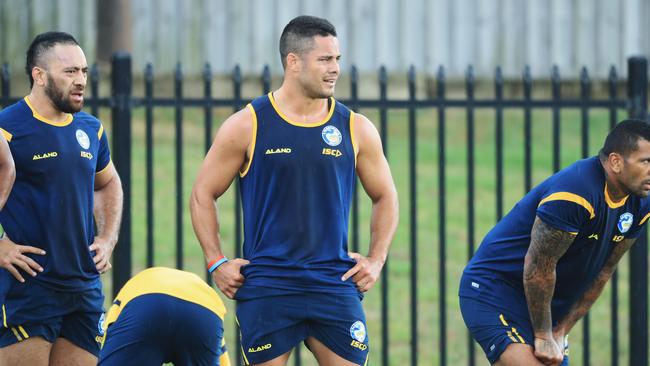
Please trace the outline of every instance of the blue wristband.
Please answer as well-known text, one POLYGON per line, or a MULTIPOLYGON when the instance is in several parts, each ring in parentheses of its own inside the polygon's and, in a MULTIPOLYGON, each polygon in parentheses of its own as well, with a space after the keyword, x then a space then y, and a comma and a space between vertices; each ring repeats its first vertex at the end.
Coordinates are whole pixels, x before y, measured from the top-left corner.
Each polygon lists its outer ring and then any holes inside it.
POLYGON ((218 261, 208 268, 209 273, 213 273, 219 266, 228 261, 228 258, 224 257, 218 261))

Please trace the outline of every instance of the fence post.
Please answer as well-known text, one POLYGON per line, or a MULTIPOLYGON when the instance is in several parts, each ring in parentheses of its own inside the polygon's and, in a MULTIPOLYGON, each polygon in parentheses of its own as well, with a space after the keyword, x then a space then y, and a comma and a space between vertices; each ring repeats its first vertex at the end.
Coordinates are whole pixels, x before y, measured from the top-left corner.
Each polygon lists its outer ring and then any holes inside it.
POLYGON ((8 63, 3 63, 0 78, 0 85, 1 83, 0 90, 1 88, 0 95, 0 107, 5 107, 9 105, 10 91, 10 71, 8 63))
POLYGON ((113 146, 112 159, 121 178, 124 195, 122 223, 121 224, 118 243, 113 254, 113 296, 116 296, 118 291, 128 280, 131 276, 131 152, 131 102, 132 80, 132 66, 130 54, 123 52, 113 53, 112 62, 112 104, 112 127, 113 133, 112 138, 113 146))
MULTIPOLYGON (((648 262, 647 231, 644 229, 642 234, 630 250, 630 366, 648 366, 648 262)), ((640 56, 628 57, 628 81, 629 117, 648 121, 647 110, 647 87, 648 83, 647 58, 640 56)))

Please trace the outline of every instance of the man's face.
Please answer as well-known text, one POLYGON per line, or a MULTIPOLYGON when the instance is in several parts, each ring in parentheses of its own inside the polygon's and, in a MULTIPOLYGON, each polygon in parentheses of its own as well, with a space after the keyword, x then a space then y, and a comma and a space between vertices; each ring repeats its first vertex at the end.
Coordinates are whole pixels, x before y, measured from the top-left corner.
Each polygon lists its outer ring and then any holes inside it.
POLYGON ((336 82, 340 73, 340 68, 339 64, 340 56, 339 46, 337 38, 332 36, 315 36, 313 39, 313 45, 312 49, 301 56, 301 71, 299 77, 300 82, 307 96, 314 98, 326 98, 332 96, 334 92, 336 82))
POLYGON ((47 75, 44 91, 57 109, 65 113, 76 113, 82 109, 84 102, 83 96, 87 78, 87 74, 88 68, 85 56, 80 47, 76 45, 57 44, 43 57, 46 65, 44 69, 47 75))
POLYGON ((637 149, 624 158, 620 176, 620 180, 625 189, 631 194, 642 197, 647 197, 650 192, 650 142, 640 137, 637 143, 637 149))

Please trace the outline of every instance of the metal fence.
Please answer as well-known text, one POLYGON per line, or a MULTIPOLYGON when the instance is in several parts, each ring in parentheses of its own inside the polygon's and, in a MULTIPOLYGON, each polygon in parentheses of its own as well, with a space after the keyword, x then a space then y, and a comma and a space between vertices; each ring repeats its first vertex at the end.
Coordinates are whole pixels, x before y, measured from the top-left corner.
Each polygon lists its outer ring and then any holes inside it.
MULTIPOLYGON (((551 99, 532 99, 533 83, 528 67, 524 70, 522 83, 523 99, 504 98, 504 82, 500 68, 495 69, 494 98, 476 100, 473 70, 470 66, 466 73, 464 98, 449 98, 446 94, 445 70, 441 67, 437 72, 435 96, 425 99, 416 99, 416 75, 413 67, 408 71, 408 99, 388 99, 388 79, 385 67, 379 70, 378 81, 379 99, 359 98, 359 78, 356 69, 352 68, 350 97, 342 101, 353 109, 370 108, 378 110, 380 135, 386 149, 388 145, 388 111, 396 109, 407 110, 408 129, 408 174, 409 200, 401 205, 409 211, 410 307, 410 359, 400 363, 414 365, 431 363, 418 357, 418 264, 417 145, 417 110, 434 108, 437 112, 438 236, 439 315, 438 361, 440 365, 448 365, 447 320, 448 314, 447 297, 457 295, 448 293, 447 247, 449 242, 445 226, 449 211, 446 202, 446 156, 448 149, 445 138, 447 111, 451 109, 464 109, 466 117, 467 231, 467 257, 473 254, 477 240, 475 236, 476 199, 475 178, 475 111, 481 109, 494 110, 495 126, 495 176, 496 216, 499 220, 504 212, 504 111, 511 109, 523 111, 524 186, 527 192, 532 186, 532 111, 540 109, 550 110, 552 117, 552 163, 554 172, 560 169, 560 112, 569 109, 580 110, 581 156, 587 157, 589 149, 589 110, 604 109, 608 111, 610 128, 618 121, 617 110, 626 109, 631 118, 647 119, 647 60, 642 57, 628 58, 627 97, 621 97, 618 90, 619 82, 615 68, 610 69, 608 83, 608 97, 600 99, 591 98, 591 83, 587 70, 583 68, 580 79, 580 98, 561 98, 561 83, 558 69, 554 68, 550 79, 551 99)), ((235 67, 232 77, 232 98, 214 98, 212 88, 213 77, 209 64, 203 71, 203 97, 183 97, 183 70, 178 66, 174 75, 174 97, 153 97, 153 67, 149 64, 145 70, 144 97, 132 96, 132 71, 130 55, 119 53, 113 57, 110 97, 99 97, 99 71, 93 66, 90 73, 90 97, 86 99, 86 105, 95 116, 101 107, 112 109, 112 126, 113 160, 124 184, 124 212, 119 242, 113 256, 113 295, 131 276, 132 256, 132 183, 132 111, 143 107, 145 112, 146 190, 146 266, 154 265, 153 219, 155 215, 153 189, 154 184, 152 152, 154 148, 153 127, 153 109, 159 107, 173 108, 175 124, 176 267, 183 268, 183 223, 185 207, 183 200, 183 112, 185 108, 201 108, 204 112, 205 151, 211 146, 213 109, 227 107, 238 110, 251 100, 242 97, 242 79, 240 69, 235 67)), ((629 319, 630 365, 648 365, 648 307, 647 242, 644 234, 632 249, 629 257, 630 283, 629 319)), ((390 365, 389 277, 390 263, 388 259, 380 285, 381 297, 381 318, 380 365, 390 365)), ((611 365, 619 365, 618 308, 619 280, 615 272, 611 282, 611 365)), ((355 252, 359 250, 359 212, 358 197, 356 191, 352 209, 351 246, 355 252)), ((2 68, 0 106, 6 106, 18 99, 10 96, 9 67, 5 64, 2 68)), ((237 257, 241 255, 242 229, 240 201, 235 199, 235 249, 237 257)), ((590 365, 590 322, 588 316, 583 322, 583 365, 590 365)), ((266 66, 261 77, 262 92, 269 92, 271 83, 270 71, 266 66)), ((467 349, 469 365, 475 365, 475 346, 468 336, 467 349)), ((236 357, 241 361, 241 347, 237 338, 236 357)), ((295 364, 300 366, 300 357, 295 357, 295 364)))

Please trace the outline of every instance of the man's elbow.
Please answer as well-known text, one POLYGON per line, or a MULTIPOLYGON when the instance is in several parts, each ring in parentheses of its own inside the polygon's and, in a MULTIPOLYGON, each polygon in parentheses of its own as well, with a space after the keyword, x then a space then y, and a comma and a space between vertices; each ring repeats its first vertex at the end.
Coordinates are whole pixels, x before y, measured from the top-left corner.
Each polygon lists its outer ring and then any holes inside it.
POLYGON ((200 207, 205 205, 208 203, 214 203, 214 198, 209 194, 207 190, 204 186, 197 182, 194 186, 191 192, 189 201, 190 211, 195 211, 200 207))

